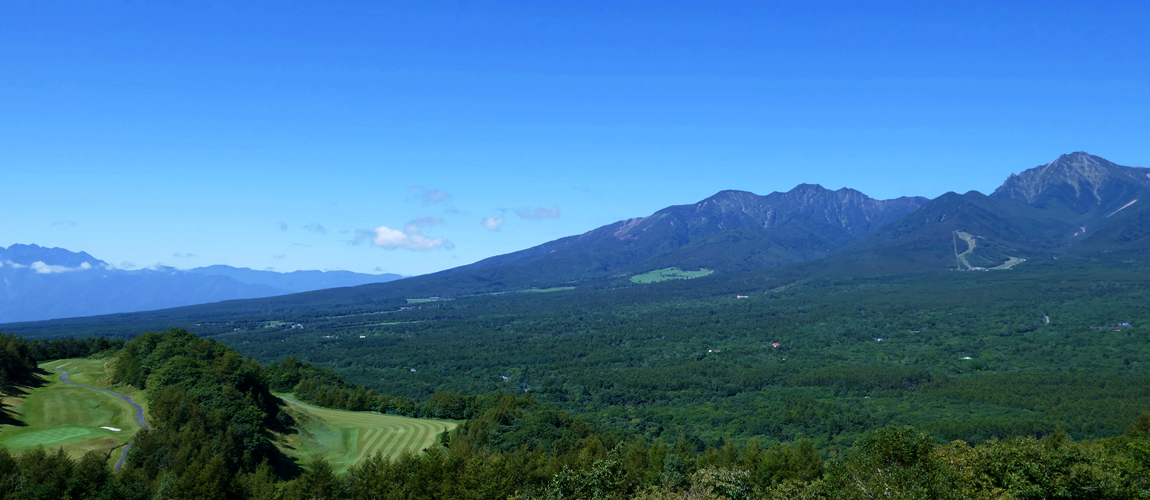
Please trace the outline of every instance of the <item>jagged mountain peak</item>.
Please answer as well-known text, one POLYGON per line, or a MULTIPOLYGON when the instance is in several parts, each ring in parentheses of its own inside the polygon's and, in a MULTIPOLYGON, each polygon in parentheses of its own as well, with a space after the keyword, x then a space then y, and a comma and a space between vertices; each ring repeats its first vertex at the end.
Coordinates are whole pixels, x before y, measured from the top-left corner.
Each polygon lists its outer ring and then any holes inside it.
POLYGON ((991 196, 1000 199, 1011 199, 1033 205, 1043 205, 1053 197, 1081 214, 1094 207, 1107 204, 1129 195, 1131 191, 1150 188, 1150 169, 1117 165, 1103 158, 1080 151, 1062 155, 1053 161, 1010 176, 991 196))
MULTIPOLYGON (((725 226, 713 228, 720 230, 730 228, 732 223, 747 224, 762 227, 772 227, 781 224, 788 224, 797 217, 829 224, 847 230, 856 238, 892 220, 892 213, 901 216, 928 202, 927 198, 915 197, 906 197, 889 200, 874 199, 856 190, 844 187, 837 190, 830 190, 818 184, 804 184, 798 185, 786 192, 777 191, 766 195, 759 195, 748 191, 734 190, 721 191, 693 205, 669 207, 653 215, 680 213, 687 207, 698 217, 717 222, 722 221, 725 226)), ((697 221, 690 224, 691 227, 700 227, 697 221)), ((629 224, 636 224, 633 219, 629 224)))
POLYGON ((531 284, 560 282, 668 267, 705 268, 722 271, 747 270, 822 257, 854 240, 904 216, 929 201, 920 197, 906 197, 889 200, 876 200, 848 187, 833 191, 816 184, 801 184, 788 191, 762 195, 740 190, 724 190, 692 204, 670 206, 647 216, 618 221, 576 236, 567 237, 517 252, 489 258, 455 270, 482 274, 484 283, 501 282, 529 268, 531 284))

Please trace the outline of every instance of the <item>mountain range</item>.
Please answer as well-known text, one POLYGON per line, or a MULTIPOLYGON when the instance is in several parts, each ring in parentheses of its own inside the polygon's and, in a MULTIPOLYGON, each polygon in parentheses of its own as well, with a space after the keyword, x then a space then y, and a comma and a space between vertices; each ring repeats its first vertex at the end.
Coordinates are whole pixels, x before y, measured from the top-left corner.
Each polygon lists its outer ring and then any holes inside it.
MULTIPOLYGON (((791 190, 762 196, 744 191, 723 191, 693 204, 667 207, 650 215, 616 222, 590 231, 452 269, 393 282, 183 309, 178 314, 218 315, 255 308, 263 311, 296 310, 340 304, 366 309, 404 302, 403 298, 497 293, 567 286, 592 287, 630 286, 629 277, 666 268, 733 273, 806 262, 829 268, 882 273, 1009 269, 1036 259, 1129 257, 1150 251, 1150 168, 1121 166, 1084 152, 1075 152, 1011 176, 991 194, 949 192, 931 200, 917 196, 878 201, 850 188, 831 190, 804 183, 791 190)), ((255 280, 256 271, 219 267, 171 274, 172 278, 233 279, 232 298, 278 295, 270 290, 288 290, 289 274, 255 280)), ((57 254, 62 266, 88 265, 96 270, 102 263, 85 254, 57 254)), ((158 282, 153 294, 164 295, 166 287, 158 282)))
POLYGON ((156 266, 140 270, 121 270, 84 252, 74 252, 60 248, 47 248, 36 245, 15 244, 7 248, 0 247, 0 276, 4 284, 0 298, 0 322, 26 321, 140 311, 232 300, 268 297, 323 289, 392 281, 403 277, 395 274, 372 275, 342 271, 301 271, 281 273, 218 265, 187 270, 156 266))
POLYGON ((802 184, 791 190, 762 196, 743 191, 723 191, 695 204, 669 207, 648 216, 621 221, 581 234, 405 282, 405 288, 421 285, 484 292, 551 286, 622 275, 630 275, 668 267, 734 272, 826 259, 897 262, 905 271, 956 268, 967 270, 1013 265, 1028 259, 1068 256, 1139 254, 1150 248, 1150 168, 1120 166, 1081 151, 1011 176, 989 196, 975 191, 962 194, 950 192, 931 200, 919 196, 877 201, 853 189, 828 190, 818 185, 802 184))

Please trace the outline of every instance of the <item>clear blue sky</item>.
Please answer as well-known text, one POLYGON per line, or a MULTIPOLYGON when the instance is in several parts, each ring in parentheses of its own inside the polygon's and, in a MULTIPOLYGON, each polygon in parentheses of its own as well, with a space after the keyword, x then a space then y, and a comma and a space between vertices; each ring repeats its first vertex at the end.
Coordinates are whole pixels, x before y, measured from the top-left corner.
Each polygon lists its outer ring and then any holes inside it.
POLYGON ((736 188, 764 194, 804 182, 854 188, 876 198, 992 190, 1009 175, 1081 149, 1123 165, 1150 166, 1150 8, 1148 2, 950 2, 691 2, 411 2, 404 8, 397 2, 64 2, 12 0, 0 4, 0 184, 3 188, 0 246, 26 242, 86 251, 115 265, 191 267, 220 264, 279 270, 326 269, 417 274, 449 268, 736 188))

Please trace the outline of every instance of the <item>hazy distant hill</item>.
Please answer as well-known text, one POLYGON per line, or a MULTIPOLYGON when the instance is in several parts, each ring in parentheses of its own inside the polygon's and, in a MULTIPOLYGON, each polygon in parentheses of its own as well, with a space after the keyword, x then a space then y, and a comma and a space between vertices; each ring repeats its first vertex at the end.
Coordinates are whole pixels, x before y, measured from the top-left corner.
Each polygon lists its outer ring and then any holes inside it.
POLYGON ((259 298, 320 289, 390 281, 401 277, 393 274, 371 275, 341 271, 331 272, 307 271, 279 273, 221 266, 183 270, 165 267, 156 267, 140 270, 120 270, 84 252, 72 252, 65 249, 16 244, 6 248, 0 247, 0 278, 4 282, 0 294, 0 322, 26 321, 150 310, 239 299, 259 298))
POLYGON ((383 274, 377 275, 358 273, 347 271, 320 271, 312 270, 283 273, 220 265, 189 269, 188 273, 210 276, 224 276, 245 284, 256 285, 263 285, 290 292, 300 292, 331 288, 353 286, 391 281, 404 277, 396 274, 383 274))

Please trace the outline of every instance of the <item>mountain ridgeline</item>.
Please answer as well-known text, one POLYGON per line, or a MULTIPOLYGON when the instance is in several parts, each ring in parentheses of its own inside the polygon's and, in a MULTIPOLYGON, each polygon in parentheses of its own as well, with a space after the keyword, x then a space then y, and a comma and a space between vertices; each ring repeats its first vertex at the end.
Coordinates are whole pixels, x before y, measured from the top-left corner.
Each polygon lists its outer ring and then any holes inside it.
MULTIPOLYGON (((661 269, 706 270, 722 274, 757 270, 806 262, 850 274, 1007 269, 1037 259, 1139 255, 1150 249, 1150 169, 1122 166, 1079 151, 1011 176, 989 196, 975 191, 962 194, 949 192, 932 200, 917 196, 878 201, 852 189, 831 190, 808 184, 762 196, 744 191, 722 191, 695 204, 671 206, 647 216, 620 221, 580 234, 440 272, 387 283, 280 296, 289 286, 294 274, 252 277, 262 272, 217 266, 195 269, 182 275, 244 283, 226 298, 268 297, 259 299, 198 306, 147 314, 152 318, 223 316, 257 310, 273 313, 321 308, 373 309, 404 304, 405 298, 435 296, 449 297, 563 287, 606 288, 631 285, 629 277, 661 269)), ((79 253, 68 263, 98 267, 103 263, 79 253)), ((349 286, 359 282, 331 281, 324 286, 349 286)), ((188 299, 179 304, 148 304, 154 308, 196 303, 188 299)), ((207 280, 203 287, 224 286, 207 280)), ((168 281, 182 278, 173 272, 168 281)), ((10 314, 0 320, 14 321, 10 314)))
POLYGON ((1150 248, 1150 169, 1121 166, 1079 151, 1012 176, 989 196, 975 191, 962 194, 950 192, 932 200, 917 196, 878 201, 852 189, 829 190, 809 183, 763 196, 743 191, 723 191, 697 203, 669 207, 648 216, 619 221, 588 232, 426 276, 374 289, 371 293, 389 295, 389 291, 410 294, 485 293, 598 282, 670 267, 692 270, 703 268, 722 273, 748 271, 788 264, 829 259, 830 263, 895 272, 913 272, 949 269, 1005 269, 1028 260, 1058 257, 1139 254, 1150 248))
POLYGON ((524 250, 487 259, 445 272, 498 277, 529 273, 541 284, 640 272, 666 267, 703 267, 721 271, 740 271, 821 258, 886 224, 899 220, 928 202, 922 197, 875 200, 853 189, 828 190, 818 185, 803 184, 785 193, 777 192, 764 196, 744 191, 723 191, 696 204, 667 207, 649 216, 630 219, 524 250))

